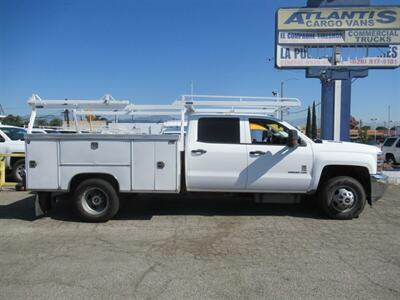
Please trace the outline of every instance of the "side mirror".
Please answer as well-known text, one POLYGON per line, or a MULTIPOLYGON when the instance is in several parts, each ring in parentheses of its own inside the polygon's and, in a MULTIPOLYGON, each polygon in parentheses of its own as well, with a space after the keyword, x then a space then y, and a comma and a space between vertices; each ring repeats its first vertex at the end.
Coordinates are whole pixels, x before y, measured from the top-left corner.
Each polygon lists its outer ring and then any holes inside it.
POLYGON ((289 129, 288 136, 288 146, 290 147, 294 147, 298 145, 298 134, 297 130, 292 130, 294 129, 290 130, 289 129))

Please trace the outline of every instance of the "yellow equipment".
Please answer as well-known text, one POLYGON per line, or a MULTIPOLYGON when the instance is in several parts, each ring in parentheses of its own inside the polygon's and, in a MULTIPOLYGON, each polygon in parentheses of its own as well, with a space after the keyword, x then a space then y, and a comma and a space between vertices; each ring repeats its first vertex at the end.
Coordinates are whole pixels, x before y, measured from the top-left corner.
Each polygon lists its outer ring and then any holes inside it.
POLYGON ((25 157, 25 154, 21 153, 15 153, 13 154, 0 154, 0 188, 2 188, 6 186, 14 186, 18 183, 16 182, 6 182, 6 163, 5 159, 8 157, 25 157))

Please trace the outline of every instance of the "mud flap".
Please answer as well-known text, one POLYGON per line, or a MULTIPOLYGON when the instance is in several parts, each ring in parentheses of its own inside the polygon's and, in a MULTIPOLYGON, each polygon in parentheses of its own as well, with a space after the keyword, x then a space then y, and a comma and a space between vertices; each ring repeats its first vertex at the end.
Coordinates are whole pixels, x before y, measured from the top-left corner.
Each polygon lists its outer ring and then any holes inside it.
POLYGON ((46 214, 50 211, 52 207, 51 194, 52 193, 46 192, 38 192, 37 194, 36 192, 35 203, 35 216, 38 217, 44 216, 46 214))

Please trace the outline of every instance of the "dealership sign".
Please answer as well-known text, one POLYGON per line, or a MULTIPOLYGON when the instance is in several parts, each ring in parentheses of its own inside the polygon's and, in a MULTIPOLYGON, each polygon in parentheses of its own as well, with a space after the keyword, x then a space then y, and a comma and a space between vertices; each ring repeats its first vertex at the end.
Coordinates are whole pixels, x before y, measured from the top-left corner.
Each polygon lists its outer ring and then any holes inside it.
POLYGON ((323 53, 325 49, 320 49, 308 47, 282 46, 278 44, 277 59, 277 66, 280 68, 300 68, 317 66, 322 67, 359 67, 382 68, 395 68, 400 66, 400 46, 395 45, 387 47, 383 53, 379 55, 364 57, 347 58, 330 54, 326 55, 323 53))
POLYGON ((400 26, 400 6, 370 6, 368 7, 332 7, 310 8, 282 8, 277 11, 276 54, 276 67, 283 68, 331 67, 358 66, 377 68, 395 68, 399 66, 400 26), (360 48, 366 50, 360 55, 360 48), (347 52, 344 56, 342 52, 347 52))
POLYGON ((278 18, 277 22, 278 30, 323 30, 346 29, 385 29, 400 28, 400 7, 343 7, 339 8, 301 8, 279 9, 277 13, 278 18))
POLYGON ((344 45, 342 44, 351 45, 377 45, 400 44, 400 30, 386 29, 381 30, 357 30, 335 31, 323 31, 319 32, 305 31, 281 31, 278 35, 278 43, 282 45, 293 45, 297 44, 306 45, 344 45))

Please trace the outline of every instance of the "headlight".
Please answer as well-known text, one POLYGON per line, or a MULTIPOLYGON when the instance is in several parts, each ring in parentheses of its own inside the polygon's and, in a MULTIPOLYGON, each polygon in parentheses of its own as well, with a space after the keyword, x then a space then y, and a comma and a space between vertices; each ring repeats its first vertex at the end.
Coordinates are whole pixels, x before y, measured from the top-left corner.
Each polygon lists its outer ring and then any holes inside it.
POLYGON ((382 152, 379 152, 377 155, 377 173, 382 173, 384 161, 385 160, 384 156, 382 152))

